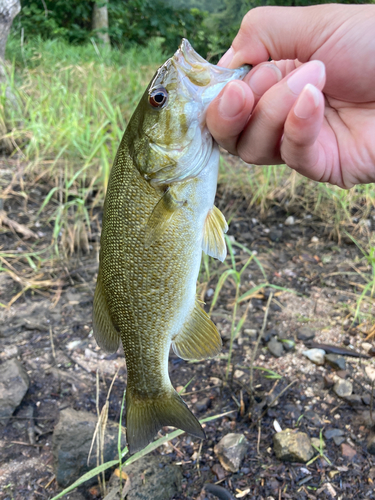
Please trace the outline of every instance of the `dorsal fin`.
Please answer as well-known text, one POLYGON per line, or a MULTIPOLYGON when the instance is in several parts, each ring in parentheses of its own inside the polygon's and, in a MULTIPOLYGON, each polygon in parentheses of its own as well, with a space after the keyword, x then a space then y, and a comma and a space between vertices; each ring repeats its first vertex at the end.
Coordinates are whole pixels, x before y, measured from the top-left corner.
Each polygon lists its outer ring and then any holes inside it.
POLYGON ((216 206, 212 206, 214 207, 208 212, 205 223, 203 235, 202 248, 205 253, 223 262, 225 259, 227 253, 224 235, 228 230, 228 226, 224 216, 216 206))
POLYGON ((183 326, 181 332, 173 339, 172 344, 173 349, 176 354, 183 359, 194 359, 199 360, 216 356, 221 351, 222 343, 220 335, 216 327, 207 314, 196 302, 193 313, 183 326))

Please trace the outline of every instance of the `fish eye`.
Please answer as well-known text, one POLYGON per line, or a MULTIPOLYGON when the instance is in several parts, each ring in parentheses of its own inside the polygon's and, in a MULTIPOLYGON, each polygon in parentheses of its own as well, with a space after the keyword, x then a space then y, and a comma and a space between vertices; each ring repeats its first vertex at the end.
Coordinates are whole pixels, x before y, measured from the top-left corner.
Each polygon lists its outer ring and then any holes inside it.
POLYGON ((167 90, 163 87, 159 87, 159 88, 153 90, 149 95, 149 102, 152 107, 158 109, 160 109, 164 107, 166 103, 168 98, 168 94, 167 90))

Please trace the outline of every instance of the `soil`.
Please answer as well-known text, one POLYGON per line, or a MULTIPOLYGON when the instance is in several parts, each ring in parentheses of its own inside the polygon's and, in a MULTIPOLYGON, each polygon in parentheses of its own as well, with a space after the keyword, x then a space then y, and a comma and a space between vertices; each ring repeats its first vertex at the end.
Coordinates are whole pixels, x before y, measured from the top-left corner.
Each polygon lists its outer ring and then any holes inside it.
MULTIPOLYGON (((332 228, 316 216, 305 212, 299 207, 271 206, 264 218, 241 196, 219 190, 217 204, 226 215, 233 214, 228 237, 257 254, 242 274, 240 295, 260 284, 269 283, 239 305, 237 321, 245 314, 246 319, 234 343, 227 382, 226 375, 235 289, 233 280, 228 279, 222 289, 212 317, 223 337, 223 354, 216 359, 200 362, 186 362, 170 353, 169 370, 174 387, 181 388, 191 381, 183 398, 199 418, 232 412, 205 425, 207 439, 201 443, 186 434, 152 453, 162 455, 181 467, 183 474, 182 493, 173 499, 205 499, 210 494, 202 492, 204 484, 217 482, 235 497, 254 499, 375 499, 375 456, 368 453, 366 444, 372 429, 370 410, 371 386, 364 369, 373 359, 346 357, 347 369, 338 375, 353 381, 355 398, 348 400, 338 398, 332 390, 334 370, 328 366, 316 366, 301 354, 307 348, 297 337, 298 330, 305 325, 316 332, 314 342, 345 346, 365 355, 363 345, 371 324, 353 320, 357 302, 371 270, 358 247, 345 235, 338 241, 330 239, 332 228), (325 443, 324 454, 309 465, 279 462, 273 451, 274 420, 283 428, 296 428, 318 439, 321 431, 325 443), (221 468, 213 447, 229 432, 243 433, 249 442, 248 451, 238 473, 230 473, 221 468), (274 335, 295 341, 295 349, 276 358, 269 353, 265 343, 274 335), (255 359, 254 392, 250 391, 250 363, 257 335, 262 330, 269 295, 273 292, 263 337, 255 359), (339 446, 323 436, 330 427, 342 430, 345 442, 339 446), (294 225, 283 224, 289 215, 294 215, 294 225)), ((93 212, 89 253, 78 252, 68 259, 34 260, 34 282, 11 306, 0 309, 0 362, 15 354, 29 374, 30 387, 23 401, 0 434, 0 499, 49 499, 61 491, 54 478, 51 438, 61 410, 68 407, 96 413, 97 369, 99 374, 99 404, 103 407, 113 376, 117 373, 109 400, 109 419, 119 421, 122 397, 126 382, 126 365, 121 349, 114 355, 106 355, 96 345, 91 332, 92 301, 97 269, 101 214, 93 212)), ((49 187, 41 185, 26 201, 20 194, 23 188, 16 181, 4 202, 6 215, 40 235, 37 240, 28 240, 5 225, 0 229, 0 246, 3 266, 14 273, 0 273, 0 303, 6 304, 25 287, 30 271, 26 260, 7 256, 6 252, 46 250, 51 239, 52 223, 37 217, 37 210, 49 187)), ((213 263, 210 279, 202 272, 198 291, 209 309, 218 278, 232 263, 229 256, 225 264, 213 263)), ((370 224, 358 224, 349 228, 364 245, 375 224, 371 217, 370 224)), ((237 271, 247 262, 250 254, 234 245, 237 271)), ((79 490, 87 500, 101 498, 98 489, 82 486, 79 490)), ((366 294, 360 306, 365 317, 374 313, 371 299, 366 294)))

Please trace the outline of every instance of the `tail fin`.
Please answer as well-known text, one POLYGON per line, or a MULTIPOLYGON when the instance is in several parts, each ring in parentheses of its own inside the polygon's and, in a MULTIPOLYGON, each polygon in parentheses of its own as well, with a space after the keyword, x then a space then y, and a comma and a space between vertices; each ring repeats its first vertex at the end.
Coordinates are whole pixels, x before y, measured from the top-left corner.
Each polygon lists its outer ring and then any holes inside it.
POLYGON ((139 400, 132 397, 131 392, 127 389, 126 396, 126 434, 130 453, 132 454, 142 449, 150 443, 162 426, 171 426, 179 428, 196 437, 203 439, 205 438, 205 433, 199 422, 189 409, 177 392, 173 390, 169 397, 160 398, 160 399, 139 400))

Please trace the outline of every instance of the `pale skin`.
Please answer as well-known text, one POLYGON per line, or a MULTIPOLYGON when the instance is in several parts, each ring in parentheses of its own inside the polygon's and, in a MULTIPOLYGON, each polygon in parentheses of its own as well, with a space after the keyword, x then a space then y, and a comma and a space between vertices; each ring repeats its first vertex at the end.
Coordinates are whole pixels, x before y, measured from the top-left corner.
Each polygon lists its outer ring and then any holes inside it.
POLYGON ((347 189, 359 184, 375 182, 375 5, 346 5, 333 4, 308 7, 262 7, 251 10, 244 18, 240 29, 230 48, 218 64, 232 69, 244 64, 251 64, 255 67, 244 80, 230 82, 208 108, 207 123, 213 136, 221 146, 249 163, 265 165, 285 163, 303 175, 316 181, 327 182, 347 189))

